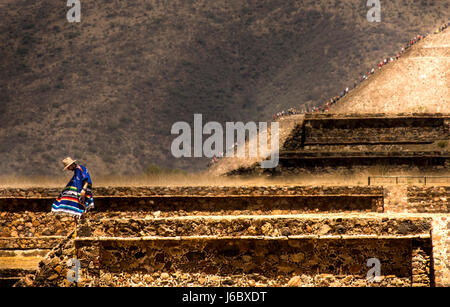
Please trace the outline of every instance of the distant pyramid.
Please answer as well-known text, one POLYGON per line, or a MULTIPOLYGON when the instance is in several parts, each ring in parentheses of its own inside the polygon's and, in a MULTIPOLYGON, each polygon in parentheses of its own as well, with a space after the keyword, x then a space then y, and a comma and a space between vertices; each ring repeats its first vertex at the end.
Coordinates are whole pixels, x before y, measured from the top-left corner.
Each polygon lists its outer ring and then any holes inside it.
POLYGON ((376 73, 353 90, 342 99, 330 110, 334 113, 389 113, 412 112, 443 113, 449 112, 450 108, 450 30, 441 33, 429 35, 405 51, 400 59, 385 66, 380 70, 375 66, 376 73))
POLYGON ((336 173, 345 174, 355 173, 378 174, 398 173, 413 174, 448 174, 450 159, 448 148, 450 141, 449 133, 450 117, 450 31, 445 31, 437 35, 431 34, 403 52, 399 60, 388 63, 380 70, 376 66, 376 72, 341 99, 326 113, 318 113, 286 117, 280 120, 280 162, 277 168, 264 170, 259 167, 258 158, 247 159, 230 158, 224 159, 211 169, 211 173, 234 175, 283 175, 336 173))

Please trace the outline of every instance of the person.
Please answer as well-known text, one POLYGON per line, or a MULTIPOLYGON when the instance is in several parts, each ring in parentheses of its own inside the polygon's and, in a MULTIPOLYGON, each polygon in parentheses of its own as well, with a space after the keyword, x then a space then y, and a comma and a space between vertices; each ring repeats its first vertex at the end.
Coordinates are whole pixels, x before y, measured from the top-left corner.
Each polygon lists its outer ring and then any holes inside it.
POLYGON ((59 196, 52 205, 51 211, 55 213, 65 213, 81 218, 82 214, 94 208, 94 203, 92 189, 92 181, 88 169, 84 166, 77 164, 76 161, 69 157, 68 157, 61 161, 64 166, 63 171, 68 170, 73 171, 73 175, 71 179, 59 196))
POLYGON ((218 162, 218 159, 215 154, 208 164, 208 167, 212 167, 214 165, 218 162))

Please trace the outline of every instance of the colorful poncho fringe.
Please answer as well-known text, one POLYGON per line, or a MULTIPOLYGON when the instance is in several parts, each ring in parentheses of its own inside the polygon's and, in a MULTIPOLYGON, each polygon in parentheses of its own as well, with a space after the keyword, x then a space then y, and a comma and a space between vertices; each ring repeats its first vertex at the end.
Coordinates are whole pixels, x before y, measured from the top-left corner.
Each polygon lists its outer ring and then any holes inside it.
POLYGON ((77 165, 77 167, 74 172, 74 175, 59 196, 52 205, 52 212, 57 213, 65 213, 73 215, 79 217, 85 212, 86 212, 94 207, 94 204, 92 190, 92 182, 87 168, 81 165, 77 165), (84 204, 80 199, 80 194, 83 187, 83 183, 87 180, 88 184, 86 191, 84 204))

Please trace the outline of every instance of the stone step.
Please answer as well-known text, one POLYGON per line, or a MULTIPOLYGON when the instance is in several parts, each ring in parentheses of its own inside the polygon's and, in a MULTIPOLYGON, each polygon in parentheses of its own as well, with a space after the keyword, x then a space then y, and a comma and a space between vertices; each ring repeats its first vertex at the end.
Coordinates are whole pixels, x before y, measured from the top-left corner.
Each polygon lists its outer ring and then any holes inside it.
POLYGON ((81 279, 81 284, 102 285, 142 283, 142 285, 188 285, 195 286, 254 285, 262 281, 264 285, 285 286, 296 277, 305 285, 318 285, 328 279, 338 285, 370 285, 365 278, 370 268, 367 264, 369 259, 375 258, 379 259, 381 273, 385 285, 408 286, 431 286, 431 238, 418 236, 366 238, 356 236, 352 238, 277 238, 219 238, 215 237, 163 238, 78 238, 75 242, 79 261, 84 269, 81 279))
MULTIPOLYGON (((283 286, 294 284, 313 286, 339 285, 348 286, 433 286, 433 253, 442 258, 438 252, 432 252, 430 218, 436 223, 435 217, 422 217, 405 214, 383 215, 374 213, 363 216, 340 214, 307 214, 300 216, 212 216, 139 219, 104 219, 105 228, 96 220, 86 219, 80 226, 77 239, 64 241, 43 260, 44 266, 38 271, 34 283, 40 286, 72 286, 66 277, 69 269, 67 262, 75 256, 81 264, 79 286, 137 286, 250 286, 254 285, 283 286), (368 271, 367 260, 377 258, 381 265, 381 280, 371 284, 365 277, 368 271), (142 236, 146 233, 129 232, 117 225, 136 227, 133 223, 162 229, 156 236, 142 236), (250 235, 238 227, 244 222, 243 230, 251 228, 251 222, 258 222, 257 235, 250 235), (185 236, 165 230, 187 224, 185 236), (207 235, 199 229, 203 227, 217 227, 215 235, 207 235), (104 229, 113 229, 118 236, 102 235, 104 229), (284 235, 278 229, 293 229, 294 234, 284 235), (221 223, 234 230, 222 231, 221 223), (90 233, 84 233, 83 227, 93 227, 90 233), (344 226, 344 234, 339 226, 344 226)), ((433 242, 438 239, 433 233, 433 242)))
POLYGON ((359 114, 307 114, 303 123, 292 130, 291 134, 282 145, 283 150, 299 150, 312 145, 328 145, 340 145, 401 144, 429 144, 435 141, 449 138, 448 124, 450 118, 449 114, 367 114, 363 115, 359 114))
MULTIPOLYGON (((17 283, 20 279, 20 277, 0 277, 0 287, 2 288, 13 287, 13 285, 17 283)), ((1 271, 0 273, 1 275, 1 271)))
POLYGON ((26 257, 30 259, 25 259, 17 257, 0 257, 0 278, 21 278, 27 274, 31 274, 36 272, 38 268, 40 261, 44 259, 44 255, 40 257, 26 257))
MULTIPOLYGON (((119 212, 134 211, 138 212, 153 211, 159 211, 163 214, 170 211, 178 211, 182 216, 191 212, 208 212, 224 214, 226 208, 228 212, 242 210, 242 214, 246 214, 245 210, 257 210, 276 211, 278 204, 280 209, 288 209, 295 213, 296 209, 306 211, 310 209, 323 211, 328 209, 341 211, 346 209, 359 210, 373 210, 369 203, 375 199, 379 202, 383 200, 386 188, 374 186, 366 187, 362 186, 344 187, 335 186, 318 188, 293 186, 277 187, 270 186, 265 189, 259 189, 244 190, 245 194, 210 195, 214 191, 207 191, 208 195, 182 195, 190 191, 191 187, 182 187, 169 191, 177 194, 146 195, 140 196, 134 194, 144 193, 131 189, 127 191, 120 189, 111 191, 119 194, 124 193, 131 195, 95 196, 96 207, 95 212, 119 212), (355 203, 368 201, 364 204, 355 204, 355 203), (327 209, 322 203, 329 204, 327 209)), ((14 197, 0 197, 1 218, 0 227, 8 228, 12 223, 25 228, 37 227, 44 224, 53 225, 57 223, 62 223, 61 228, 69 228, 73 220, 67 217, 61 217, 47 221, 42 219, 48 217, 54 197, 14 197), (11 220, 11 213, 22 213, 24 216, 14 216, 11 220), (39 222, 29 218, 30 214, 38 218, 39 222)), ((430 197, 449 198, 449 187, 416 187, 410 186, 407 191, 407 196, 411 201, 415 198, 426 198, 430 202, 430 197)), ((222 193, 236 193, 240 189, 234 190, 222 190, 222 193)), ((154 192, 153 188, 148 188, 147 193, 150 194, 154 192)), ((381 204, 377 204, 378 209, 381 204)))
MULTIPOLYGON (((261 204, 260 207, 275 207, 279 204, 284 207, 287 200, 292 203, 305 202, 320 202, 324 200, 328 203, 336 200, 348 198, 382 197, 384 190, 380 187, 363 187, 359 186, 351 187, 342 186, 320 187, 296 186, 267 186, 263 187, 255 186, 227 187, 178 187, 167 189, 159 187, 135 188, 128 188, 113 187, 109 188, 99 187, 94 189, 94 197, 97 211, 134 211, 157 210, 165 211, 170 210, 211 210, 229 208, 236 210, 243 210, 248 206, 261 204), (275 204, 269 206, 270 202, 275 204)), ((2 218, 9 212, 21 212, 25 211, 38 212, 49 212, 53 201, 57 194, 52 197, 47 194, 54 193, 54 190, 30 189, 29 193, 22 190, 17 191, 13 189, 0 191, 0 207, 2 218), (27 196, 18 196, 23 193, 30 194, 27 196)), ((338 210, 341 204, 337 204, 338 210)))
MULTIPOLYGON (((365 278, 351 275, 317 274, 313 276, 307 274, 295 273, 283 275, 278 275, 274 277, 256 273, 225 275, 201 273, 186 273, 182 271, 176 271, 172 273, 163 272, 145 273, 136 272, 132 273, 128 272, 117 274, 102 271, 99 279, 98 286, 105 287, 162 287, 255 287, 344 287, 367 287, 371 286, 386 287, 386 286, 407 287, 411 286, 411 282, 408 277, 398 277, 394 275, 381 276, 380 282, 372 283, 365 278)), ((425 284, 422 286, 429 286, 425 284)))
POLYGON ((47 237, 30 237, 26 238, 20 237, 0 237, 0 250, 24 250, 45 249, 50 249, 57 245, 61 240, 65 238, 65 236, 51 236, 47 237))
POLYGON ((0 250, 0 287, 11 287, 22 278, 30 274, 34 275, 37 272, 40 261, 44 259, 47 254, 48 254, 49 250, 35 249, 33 250, 0 250))
POLYGON ((0 250, 0 277, 11 277, 24 276, 24 274, 35 271, 38 267, 39 262, 47 255, 50 249, 33 249, 31 250, 0 250))
POLYGON ((335 236, 339 237, 344 236, 386 236, 390 237, 410 235, 430 235, 432 219, 431 217, 387 217, 379 214, 361 215, 327 214, 326 216, 319 214, 307 214, 303 215, 247 216, 195 216, 164 218, 106 218, 100 219, 90 217, 81 221, 78 227, 78 237, 152 237, 156 236, 165 237, 180 237, 203 236, 226 237, 258 236, 273 237, 290 237, 299 236, 310 237, 335 236))
MULTIPOLYGON (((231 196, 235 195, 248 196, 271 195, 327 195, 331 194, 335 195, 354 194, 369 194, 376 190, 372 187, 367 188, 361 187, 331 186, 317 186, 279 185, 271 185, 259 186, 251 185, 229 186, 174 186, 170 187, 162 186, 152 186, 140 187, 100 186, 94 188, 94 193, 96 197, 104 196, 123 197, 167 196, 231 196)), ((13 206, 19 205, 24 200, 29 201, 43 199, 52 199, 57 197, 62 188, 0 188, 0 206, 3 201, 18 199, 13 206)), ((2 211, 8 208, 1 207, 2 211)))
POLYGON ((450 158, 450 153, 446 151, 416 151, 390 152, 386 151, 372 152, 348 151, 338 151, 334 152, 328 151, 282 151, 280 154, 280 160, 305 160, 312 161, 326 159, 324 160, 341 159, 355 159, 355 160, 364 158, 369 159, 403 159, 406 161, 409 159, 419 159, 417 158, 429 159, 433 158, 438 159, 446 159, 450 158))
MULTIPOLYGON (((431 172, 447 174, 450 163, 450 156, 449 152, 427 151, 420 152, 416 151, 390 152, 359 151, 337 151, 333 152, 327 151, 299 151, 295 152, 280 152, 279 161, 279 166, 275 169, 265 171, 278 176, 283 175, 331 173, 335 173, 340 175, 348 173, 370 172, 384 170, 384 174, 395 174, 413 171, 431 172)), ((242 172, 241 175, 254 170, 250 169, 242 172)))

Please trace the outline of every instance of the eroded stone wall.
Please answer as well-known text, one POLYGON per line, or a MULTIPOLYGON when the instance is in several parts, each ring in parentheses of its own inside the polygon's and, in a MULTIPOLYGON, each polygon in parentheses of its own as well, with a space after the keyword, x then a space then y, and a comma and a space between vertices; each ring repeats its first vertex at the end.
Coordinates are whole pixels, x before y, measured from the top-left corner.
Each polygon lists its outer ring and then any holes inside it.
POLYGON ((433 186, 429 187, 425 186, 413 186, 392 185, 384 187, 385 194, 384 209, 388 212, 398 212, 421 213, 449 213, 450 186, 433 186))
POLYGON ((303 236, 319 238, 333 236, 379 236, 430 235, 431 229, 431 218, 411 217, 384 217, 379 215, 359 216, 351 216, 331 214, 327 216, 309 215, 291 216, 288 215, 272 217, 268 216, 259 217, 255 216, 169 218, 148 219, 144 218, 133 218, 119 219, 115 218, 105 219, 87 218, 81 221, 78 232, 78 237, 134 237, 138 235, 142 237, 186 237, 199 236, 236 237, 249 236, 291 238, 295 236, 303 236))
MULTIPOLYGON (((381 187, 371 187, 321 186, 269 186, 177 186, 169 187, 161 186, 139 187, 94 187, 94 197, 104 197, 108 196, 121 197, 130 197, 159 196, 216 196, 251 195, 255 196, 268 195, 341 195, 370 194, 374 195, 379 194, 381 187)), ((41 207, 44 201, 48 205, 49 199, 51 203, 59 194, 62 188, 0 188, 0 210, 5 211, 9 211, 20 205, 24 201, 30 200, 33 207, 29 207, 30 203, 26 203, 27 210, 36 211, 43 211, 41 207)))
POLYGON ((432 213, 436 212, 441 213, 450 213, 449 203, 450 195, 450 186, 432 187, 422 187, 410 186, 407 187, 408 207, 408 212, 428 212, 432 213))
MULTIPOLYGON (((382 279, 377 285, 411 286, 413 281, 422 286, 430 285, 430 275, 423 274, 421 270, 430 271, 429 252, 429 241, 421 239, 352 239, 347 240, 323 239, 318 240, 310 239, 269 240, 196 239, 180 240, 162 239, 145 241, 139 240, 124 241, 112 240, 91 242, 99 254, 98 270, 91 269, 85 276, 83 283, 87 284, 94 281, 99 285, 130 285, 134 283, 144 285, 161 285, 251 286, 262 282, 266 285, 275 286, 287 286, 292 278, 299 276, 301 284, 310 286, 327 285, 331 283, 335 286, 370 286, 366 279, 367 269, 367 259, 375 257, 380 259, 382 279), (413 263, 413 255, 419 255, 423 257, 415 257, 413 263)), ((87 242, 78 242, 79 255, 86 252, 92 257, 93 247, 87 242)))

